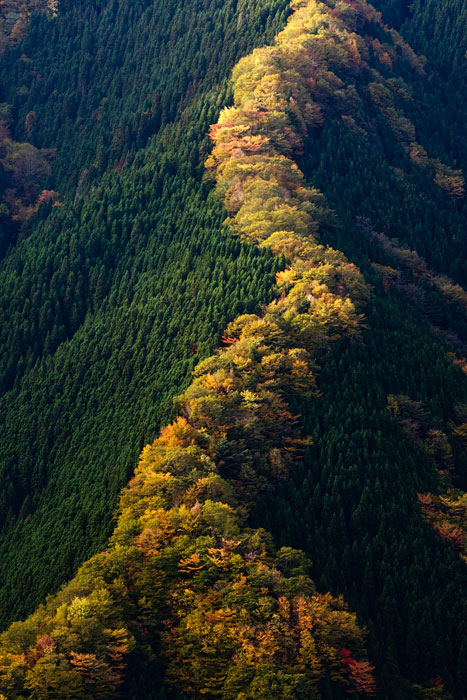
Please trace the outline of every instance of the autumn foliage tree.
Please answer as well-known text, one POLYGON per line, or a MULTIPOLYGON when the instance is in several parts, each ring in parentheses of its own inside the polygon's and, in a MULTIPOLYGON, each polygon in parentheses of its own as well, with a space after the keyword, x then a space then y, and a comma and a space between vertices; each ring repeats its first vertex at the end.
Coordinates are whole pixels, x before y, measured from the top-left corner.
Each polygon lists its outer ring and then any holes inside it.
MULTIPOLYGON (((10 700, 17 700, 26 692, 32 698, 46 692, 59 699, 62 685, 83 696, 111 697, 118 689, 126 657, 133 645, 147 654, 160 654, 167 662, 166 683, 195 696, 259 700, 273 693, 283 700, 317 694, 326 679, 353 693, 373 694, 372 667, 364 661, 364 634, 341 598, 318 594, 308 574, 309 564, 302 553, 285 547, 277 551, 266 531, 247 527, 249 509, 256 496, 287 476, 308 445, 289 403, 289 396, 315 396, 317 362, 330 343, 345 334, 358 334, 362 307, 369 293, 359 270, 340 253, 317 242, 320 227, 333 225, 334 218, 320 193, 307 186, 291 155, 297 151, 308 127, 321 123, 321 112, 309 104, 292 68, 284 95, 278 89, 283 76, 277 72, 276 60, 266 53, 266 71, 261 52, 234 73, 235 108, 222 113, 218 127, 210 130, 215 144, 209 164, 232 217, 231 228, 243 239, 270 248, 274 255, 287 257, 291 263, 277 278, 277 297, 258 314, 243 314, 226 327, 226 346, 197 366, 191 386, 175 401, 179 415, 142 454, 134 478, 122 493, 117 524, 107 551, 86 562, 74 580, 25 623, 4 633, 0 688, 14 688, 10 700), (341 653, 342 647, 351 650, 352 664, 341 653), (295 107, 288 93, 295 86, 295 107), (135 613, 129 620, 125 611, 131 608, 135 613)), ((302 51, 299 46, 293 60, 299 66, 302 51)))

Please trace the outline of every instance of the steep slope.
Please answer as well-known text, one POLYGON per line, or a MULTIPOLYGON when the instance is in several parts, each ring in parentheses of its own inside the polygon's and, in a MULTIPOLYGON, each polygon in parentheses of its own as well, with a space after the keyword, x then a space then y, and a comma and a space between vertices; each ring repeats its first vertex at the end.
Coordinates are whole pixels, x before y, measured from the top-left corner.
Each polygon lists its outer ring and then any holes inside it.
POLYGON ((31 611, 46 593, 71 576, 81 562, 103 546, 112 528, 112 513, 144 443, 155 436, 172 411, 172 396, 185 387, 193 366, 214 348, 226 323, 241 312, 253 312, 268 298, 276 269, 283 263, 217 234, 225 215, 202 181, 208 129, 225 98, 228 69, 241 54, 274 34, 281 23, 286 2, 229 4, 220 1, 196 6, 190 25, 186 27, 178 2, 149 4, 124 2, 101 4, 86 2, 62 4, 60 16, 51 21, 36 15, 24 42, 2 56, 2 99, 11 100, 17 140, 24 139, 22 100, 44 87, 44 106, 38 98, 37 125, 31 139, 58 149, 49 184, 58 189, 62 206, 41 210, 6 256, 0 268, 2 385, 1 458, 1 616, 5 622, 31 611), (145 133, 144 150, 129 137, 115 156, 110 157, 106 174, 99 170, 77 191, 74 185, 85 167, 92 171, 99 140, 114 136, 115 121, 143 119, 149 87, 158 91, 161 105, 171 104, 145 133), (130 91, 123 110, 118 90, 107 117, 93 118, 94 104, 88 92, 80 93, 81 73, 75 61, 88 61, 86 51, 70 41, 81 33, 99 53, 99 76, 94 76, 93 87, 105 93, 110 74, 130 91), (146 76, 130 90, 142 45, 152 61, 146 76), (202 44, 207 67, 203 82, 194 71, 193 51, 202 44), (70 94, 83 100, 60 132, 62 117, 70 94), (41 132, 50 127, 50 141, 41 132), (239 31, 243 19, 250 29, 239 31), (114 67, 123 60, 125 72, 114 67), (52 100, 62 100, 59 112, 52 100), (145 142, 157 130, 156 139, 145 142))
MULTIPOLYGON (((362 344, 343 345, 324 370, 320 383, 324 396, 318 403, 296 405, 315 440, 303 467, 293 478, 293 486, 284 486, 276 498, 262 503, 254 523, 267 523, 282 544, 299 543, 312 558, 314 575, 324 589, 343 592, 371 627, 372 649, 383 671, 382 686, 390 697, 406 697, 409 690, 396 680, 399 672, 420 682, 439 673, 462 698, 465 693, 465 567, 452 547, 433 536, 424 523, 417 502, 417 491, 436 489, 437 468, 445 469, 447 453, 450 470, 457 485, 466 486, 465 442, 462 438, 466 396, 465 375, 445 355, 447 348, 439 339, 445 334, 461 357, 465 352, 465 291, 437 274, 436 269, 457 276, 465 256, 457 247, 465 245, 465 210, 462 197, 455 203, 436 186, 436 168, 429 165, 430 153, 443 152, 444 163, 449 163, 448 148, 443 149, 426 127, 433 119, 431 84, 439 85, 437 74, 430 74, 428 86, 424 66, 403 47, 398 58, 391 33, 380 29, 375 43, 367 25, 364 30, 375 51, 369 53, 360 39, 340 30, 334 16, 317 19, 319 41, 313 42, 318 73, 312 86, 312 96, 325 110, 324 127, 314 130, 305 144, 302 168, 341 216, 342 228, 326 232, 327 239, 359 264, 376 286, 362 344), (421 401, 429 407, 431 440, 414 439, 401 432, 386 410, 389 394, 406 394, 414 404, 421 401), (420 256, 387 238, 398 236, 430 260, 431 272, 420 256), (331 43, 348 47, 353 38, 356 66, 331 43), (340 90, 339 100, 324 86, 333 80, 340 90), (319 65, 329 67, 329 55, 340 83, 319 65), (420 161, 417 153, 422 142, 427 152, 420 161), (351 100, 344 100, 352 85, 357 89, 351 100)), ((460 151, 466 134, 460 131, 460 151)))
MULTIPOLYGON (((463 281, 463 177, 447 148, 430 142, 424 114, 433 97, 423 61, 365 3, 295 2, 295 13, 272 47, 256 51, 238 64, 233 73, 234 106, 223 111, 211 134, 215 145, 207 166, 215 175, 217 192, 230 212, 229 228, 242 239, 286 257, 289 265, 276 276, 279 298, 264 308, 262 316, 245 315, 229 326, 224 341, 230 347, 198 366, 194 382, 178 402, 181 415, 143 455, 135 478, 123 494, 118 525, 109 549, 86 564, 74 581, 29 620, 4 634, 4 690, 37 694, 37 686, 61 697, 60 672, 78 692, 92 692, 101 677, 104 696, 117 686, 128 644, 136 638, 136 652, 155 664, 154 651, 168 664, 166 682, 183 688, 191 697, 316 697, 337 697, 359 670, 362 691, 375 692, 367 663, 352 656, 362 639, 354 626, 348 650, 338 627, 337 644, 330 648, 320 634, 329 627, 337 604, 327 597, 326 624, 308 627, 294 598, 281 602, 280 593, 313 591, 295 552, 270 549, 263 577, 256 562, 266 550, 259 534, 245 529, 245 509, 259 503, 249 522, 270 527, 283 546, 302 545, 312 557, 312 572, 322 591, 343 592, 370 628, 370 651, 377 664, 381 697, 447 697, 443 684, 459 699, 467 687, 465 565, 448 539, 439 537, 424 520, 417 493, 436 490, 440 465, 461 486, 467 482, 462 433, 467 391, 460 354, 465 346, 464 290, 441 272, 463 281), (361 335, 355 307, 369 296, 357 268, 323 242, 342 248, 374 284, 361 335), (306 446, 302 465, 272 494, 267 487, 272 478, 286 477, 306 446), (306 177, 323 191, 339 218, 331 214, 321 195, 304 180, 295 159, 306 177), (289 579, 282 558, 291 555, 300 578, 289 579), (459 255, 458 264, 447 270, 449 249, 459 255), (316 396, 314 374, 319 361, 321 396, 316 396), (90 641, 90 631, 98 627, 100 645, 90 641), (287 650, 275 647, 276 635, 287 641, 287 650), (291 415, 301 412, 301 432, 291 415), (394 235, 417 250, 406 249, 394 235)), ((318 596, 307 603, 310 617, 317 617, 318 596)), ((130 654, 129 680, 135 671, 130 654)))
POLYGON ((0 4, 0 53, 8 47, 17 45, 24 37, 27 32, 30 18, 33 13, 44 13, 49 18, 55 17, 57 13, 58 0, 3 0, 0 4))
MULTIPOLYGON (((34 217, 40 207, 46 208, 57 203, 57 194, 52 190, 45 190, 41 187, 46 181, 51 169, 51 162, 55 155, 54 149, 36 149, 26 138, 19 142, 12 138, 11 127, 14 121, 9 103, 0 103, 0 261, 8 249, 17 239, 20 228, 26 229, 30 219, 34 217)), ((32 12, 43 12, 50 20, 56 15, 55 0, 4 0, 0 4, 0 57, 6 48, 14 46, 19 43, 27 31, 32 12)), ((34 122, 32 113, 28 118, 26 131, 30 132, 34 122)))
POLYGON ((445 77, 454 77, 452 73, 465 74, 466 69, 465 54, 467 46, 467 39, 465 31, 465 25, 467 18, 467 6, 464 0, 450 0, 442 3, 438 0, 428 0, 411 3, 404 0, 375 0, 374 6, 382 11, 384 20, 392 26, 396 26, 411 43, 414 48, 432 61, 445 77))
MULTIPOLYGON (((431 99, 429 107, 429 117, 426 113, 421 121, 426 121, 427 136, 432 142, 435 148, 447 148, 452 159, 465 171, 467 160, 467 140, 463 117, 467 95, 467 62, 465 58, 467 49, 467 34, 465 30, 467 19, 467 3, 463 0, 449 0, 441 3, 437 0, 427 0, 423 2, 407 3, 400 1, 401 33, 416 51, 428 59, 428 69, 430 76, 430 87, 431 99)), ((383 17, 391 23, 390 1, 385 0, 377 0, 374 5, 383 11, 383 17)))
MULTIPOLYGON (((265 307, 261 316, 244 313, 228 326, 224 340, 229 347, 197 366, 193 383, 177 401, 181 415, 142 454, 136 475, 122 495, 119 519, 108 550, 84 565, 73 582, 22 625, 14 624, 2 637, 0 687, 13 699, 27 697, 113 697, 123 681, 128 652, 154 665, 161 655, 167 684, 185 691, 190 697, 263 698, 273 693, 278 699, 309 697, 325 692, 331 697, 341 697, 343 688, 356 695, 375 694, 376 686, 369 661, 361 658, 364 637, 342 600, 318 594, 306 573, 307 564, 303 554, 289 547, 277 552, 265 532, 245 527, 250 504, 275 479, 284 479, 307 444, 287 403, 287 395, 316 395, 314 369, 321 354, 343 334, 357 334, 362 315, 357 312, 369 295, 359 270, 336 251, 318 244, 313 235, 332 218, 319 192, 304 185, 303 176, 292 159, 286 156, 287 143, 254 133, 248 104, 224 111, 218 128, 211 130, 215 146, 210 162, 216 174, 218 192, 228 191, 240 204, 232 227, 240 238, 259 243, 281 258, 286 254, 291 263, 277 277, 278 298, 265 307)), ((127 686, 131 687, 131 655, 127 686)))
MULTIPOLYGON (((287 403, 287 395, 316 395, 314 368, 325 347, 343 334, 357 334, 361 316, 355 310, 368 296, 359 271, 340 254, 315 242, 312 232, 327 215, 318 192, 305 188, 296 165, 276 149, 260 156, 248 154, 255 137, 245 133, 235 141, 238 150, 244 145, 245 189, 256 202, 279 187, 274 178, 279 172, 282 188, 288 187, 287 205, 262 210, 261 226, 276 230, 263 242, 279 256, 286 250, 292 262, 277 278, 280 297, 265 307, 262 315, 243 314, 228 326, 224 341, 229 347, 198 365, 193 383, 177 401, 181 415, 143 450, 136 474, 121 497, 119 518, 108 549, 85 564, 73 581, 23 624, 15 624, 1 636, 0 688, 13 700, 23 697, 113 697, 123 681, 128 660, 127 689, 132 687, 132 664, 138 656, 153 666, 164 662, 166 684, 186 692, 189 697, 264 698, 273 693, 278 699, 312 697, 325 691, 328 697, 341 697, 343 689, 358 696, 377 692, 370 663, 362 657, 364 636, 341 599, 318 593, 306 573, 308 565, 302 553, 289 547, 276 552, 267 533, 245 526, 250 504, 275 479, 286 479, 289 469, 307 444, 287 403), (286 216, 291 231, 280 230, 286 216)), ((229 169, 228 126, 217 130, 214 154, 220 174, 229 169)))
POLYGON ((302 159, 305 172, 328 196, 345 225, 323 233, 366 269, 379 288, 380 298, 371 303, 369 336, 363 347, 344 348, 341 362, 346 364, 349 378, 342 396, 339 385, 346 373, 338 370, 319 385, 324 389, 323 406, 299 404, 318 445, 307 460, 306 485, 295 482, 306 498, 284 487, 285 496, 261 509, 255 522, 262 523, 264 510, 272 515, 268 522, 283 544, 299 543, 308 550, 323 587, 345 593, 374 632, 374 652, 383 669, 384 692, 395 698, 408 692, 397 678, 398 672, 422 683, 439 674, 463 698, 466 683, 465 568, 452 550, 434 537, 423 522, 417 500, 417 491, 433 487, 448 454, 455 481, 466 487, 465 445, 462 441, 466 378, 444 355, 445 351, 401 301, 409 302, 439 330, 444 329, 460 352, 465 346, 465 291, 428 267, 420 257, 388 239, 388 235, 401 237, 424 252, 434 267, 445 271, 443 257, 454 267, 457 245, 451 238, 454 232, 464 246, 463 176, 452 169, 445 151, 444 161, 430 156, 431 143, 413 115, 413 102, 426 96, 424 63, 392 32, 383 28, 376 13, 362 3, 359 14, 342 4, 326 9, 325 3, 302 3, 286 31, 277 38, 279 48, 257 51, 234 70, 236 107, 221 117, 220 129, 230 129, 232 166, 225 166, 227 206, 238 212, 232 222, 262 238, 261 213, 254 201, 255 183, 243 190, 235 134, 246 129, 259 140, 258 153, 280 140, 293 150, 304 151, 302 159), (434 413, 427 440, 413 441, 393 430, 386 407, 389 393, 408 394, 414 401, 424 400, 434 413), (392 283, 401 290, 399 304, 385 298, 392 283), (374 384, 367 381, 368 371, 375 373, 374 384), (449 184, 456 182, 461 186, 457 193, 449 184), (313 127, 308 137, 303 122, 313 127), (356 463, 358 472, 346 473, 356 463), (396 263, 401 273, 388 266, 396 263))

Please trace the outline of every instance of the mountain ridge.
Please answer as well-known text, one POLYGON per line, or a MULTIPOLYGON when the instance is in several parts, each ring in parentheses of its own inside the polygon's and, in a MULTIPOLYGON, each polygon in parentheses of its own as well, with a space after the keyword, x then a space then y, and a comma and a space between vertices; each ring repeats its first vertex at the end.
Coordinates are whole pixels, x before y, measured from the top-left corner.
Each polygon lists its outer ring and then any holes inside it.
MULTIPOLYGON (((437 489, 436 463, 446 464, 448 450, 452 477, 457 485, 465 484, 465 455, 461 449, 463 385, 462 356, 453 364, 444 340, 431 335, 426 318, 462 351, 464 331, 461 286, 449 306, 439 303, 431 283, 452 295, 456 286, 437 273, 446 273, 444 231, 461 230, 463 213, 461 176, 437 149, 429 153, 414 137, 427 133, 412 109, 414 102, 407 79, 413 80, 418 100, 421 95, 414 73, 423 77, 423 65, 413 52, 387 28, 365 3, 295 3, 295 13, 317 22, 307 36, 302 24, 289 21, 283 57, 272 47, 255 51, 234 70, 234 107, 226 110, 211 133, 215 146, 207 165, 217 173, 217 192, 231 213, 230 228, 235 234, 280 252, 279 269, 301 248, 312 255, 311 288, 306 290, 303 259, 296 269, 275 270, 283 296, 265 312, 273 318, 276 305, 295 334, 304 333, 324 350, 323 329, 341 323, 354 327, 352 307, 340 308, 332 284, 342 293, 344 280, 363 290, 354 265, 325 245, 342 248, 374 285, 361 340, 341 340, 323 361, 329 369, 342 352, 334 377, 341 377, 340 362, 362 376, 355 380, 356 398, 364 381, 364 365, 357 357, 366 357, 375 378, 375 416, 362 398, 361 418, 375 428, 368 433, 364 457, 358 453, 359 420, 354 416, 347 422, 349 438, 336 426, 337 441, 319 436, 303 455, 314 492, 311 500, 290 513, 290 503, 297 498, 286 483, 277 489, 286 502, 267 492, 263 502, 275 535, 286 546, 307 538, 296 529, 301 512, 309 513, 313 525, 304 548, 319 560, 318 575, 321 590, 344 591, 361 616, 370 620, 370 649, 377 666, 381 692, 391 697, 439 697, 443 692, 440 680, 429 676, 437 670, 457 697, 462 697, 466 648, 462 628, 462 597, 463 565, 447 542, 438 541, 423 522, 415 494, 437 489), (410 254, 391 237, 394 220, 416 250, 427 250, 433 276, 420 275, 423 265, 418 251, 410 254), (373 455, 388 455, 393 440, 395 478, 400 490, 396 499, 388 479, 392 464, 380 464, 374 485, 369 477, 373 455), (404 222, 412 217, 420 225, 422 208, 416 199, 423 194, 435 221, 426 220, 435 248, 424 243, 421 227, 412 231, 404 222), (355 459, 362 473, 367 458, 369 473, 359 482, 352 470, 353 485, 344 495, 345 465, 355 459), (392 552, 399 530, 395 519, 410 522, 407 539, 402 538, 405 560, 392 552), (303 244, 300 236, 319 222, 324 245, 303 244), (400 628, 400 612, 386 613, 403 599, 408 621, 407 638, 400 628), (313 51, 300 62, 302 33, 310 43, 319 35, 313 51), (307 80, 307 60, 311 60, 318 75, 302 88, 300 68, 307 80), (312 185, 322 188, 339 217, 335 220, 312 185), (401 471, 403 452, 394 448, 398 439, 407 451, 409 464, 407 476, 401 471), (422 359, 421 371, 408 355, 402 337, 422 359), (277 70, 293 54, 294 40, 299 49, 291 61, 295 73, 277 70), (390 360, 390 347, 383 335, 393 337, 399 353, 396 361, 390 360), (396 270, 388 263, 397 256, 412 263, 396 270), (428 552, 438 561, 439 569, 430 576, 428 552), (285 535, 273 521, 285 511, 285 535), (370 335, 381 338, 381 363, 370 335), (347 181, 345 169, 354 164, 358 176, 347 181), (407 563, 408 550, 415 552, 416 572, 407 563), (308 183, 291 164, 293 151, 308 183), (418 435, 425 422, 437 436, 418 435), (364 23, 364 38, 354 32, 356 20, 364 23), (377 551, 385 551, 381 568, 376 566, 377 551), (329 543, 329 554, 325 558, 320 538, 329 543), (418 599, 409 598, 412 581, 416 586, 418 599), (439 397, 430 389, 428 376, 433 377, 439 397), (450 653, 448 639, 459 648, 458 654, 450 653), (415 422, 415 432, 407 433, 407 421, 415 422), (355 571, 365 568, 363 585, 355 571), (401 672, 412 680, 412 688, 400 677, 401 672), (424 355, 434 358, 429 372, 424 355), (390 209, 387 205, 392 186, 394 194, 390 209), (386 361, 388 380, 380 372, 386 361), (403 577, 405 565, 414 579, 403 577), (374 80, 359 79, 366 71, 374 80), (334 463, 322 453, 334 453, 334 463), (430 583, 421 595, 423 579, 430 583), (322 454, 313 467, 313 454, 322 454), (350 532, 353 539, 352 553, 348 544, 350 532), (400 366, 400 377, 390 365, 400 366), (416 312, 407 311, 407 299, 416 312), (341 555, 344 574, 338 569, 341 555), (443 596, 434 605, 438 590, 443 596)), ((297 402, 307 432, 311 432, 311 418, 323 425, 315 399, 297 402)), ((30 650, 32 665, 57 649, 52 635, 40 648, 30 650)), ((196 403, 203 378, 202 373, 180 404, 196 403)), ((246 335, 258 332, 258 317, 249 315, 241 322, 246 335)), ((237 347, 235 323, 225 335, 232 347, 217 357, 230 357, 237 347)), ((333 375, 324 370, 327 392, 322 403, 332 404, 333 375)), ((353 402, 349 399, 327 421, 346 415, 353 402)), ((462 262, 448 271, 463 281, 462 262)), ((344 651, 340 662, 350 670, 354 665, 344 651)), ((460 236, 454 247, 460 260, 463 242, 460 236)), ((190 559, 186 566, 196 573, 200 563, 190 559)), ((282 469, 280 455, 274 453, 274 468, 282 469)), ((255 410, 256 398, 248 394, 249 410, 255 410)), ((84 664, 75 671, 85 679, 84 664)), ((324 696, 340 691, 326 688, 324 696)), ((171 677, 176 685, 176 666, 171 677)))

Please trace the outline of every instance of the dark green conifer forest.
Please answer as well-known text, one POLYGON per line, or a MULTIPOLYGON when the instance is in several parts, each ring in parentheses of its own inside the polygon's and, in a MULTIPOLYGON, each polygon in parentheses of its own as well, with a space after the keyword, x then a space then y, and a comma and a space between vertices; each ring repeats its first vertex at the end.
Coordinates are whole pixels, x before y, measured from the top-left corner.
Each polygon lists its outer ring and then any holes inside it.
POLYGON ((467 2, 455 0, 235 0, 0 0, 0 700, 136 699, 141 700, 307 700, 375 697, 393 700, 461 700, 467 697, 467 218, 464 177, 467 170, 467 2))

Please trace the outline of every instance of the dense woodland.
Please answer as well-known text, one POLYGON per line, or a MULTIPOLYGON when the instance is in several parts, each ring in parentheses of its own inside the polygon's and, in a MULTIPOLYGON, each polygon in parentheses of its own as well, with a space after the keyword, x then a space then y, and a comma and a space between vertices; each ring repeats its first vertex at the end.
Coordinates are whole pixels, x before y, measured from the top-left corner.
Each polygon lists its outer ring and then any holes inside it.
MULTIPOLYGON (((2 409, 2 474, 4 537, 2 541, 2 615, 11 620, 31 609, 58 581, 70 576, 78 564, 102 546, 112 529, 112 516, 120 490, 131 473, 140 450, 172 413, 172 397, 186 383, 196 362, 214 348, 226 324, 240 312, 252 312, 269 296, 278 262, 219 234, 224 214, 203 180, 209 125, 217 118, 217 102, 226 98, 228 72, 239 52, 251 49, 254 35, 266 24, 273 39, 275 8, 277 29, 286 3, 260 12, 259 5, 243 7, 249 18, 250 34, 237 30, 238 19, 224 2, 201 6, 190 28, 185 26, 177 1, 159 6, 140 6, 137 14, 130 3, 114 4, 114 10, 101 16, 101 31, 109 32, 116 24, 131 45, 121 54, 134 66, 142 43, 157 67, 159 52, 169 64, 150 72, 158 82, 161 103, 169 105, 158 139, 142 151, 126 142, 126 162, 120 170, 120 152, 94 190, 86 188, 86 197, 70 197, 67 206, 55 207, 36 223, 33 236, 28 225, 2 265, 2 365, 5 399, 2 409), (213 33, 205 50, 211 67, 191 102, 188 93, 195 91, 195 75, 183 90, 173 91, 176 80, 184 84, 195 46, 201 42, 206 21, 217 14, 217 45, 225 53, 223 66, 213 57, 213 33), (180 38, 171 55, 164 48, 171 29, 180 38), (143 26, 151 41, 140 39, 143 26), (174 125, 170 123, 177 110, 180 117, 174 125), (27 584, 29 576, 37 582, 33 588, 27 584), (127 33, 122 29, 139 24, 127 33)), ((76 25, 65 15, 52 22, 46 17, 37 17, 30 30, 36 46, 45 50, 42 63, 53 62, 55 70, 45 96, 54 91, 66 60, 56 61, 57 51, 69 51, 71 38, 76 39, 76 25), (46 31, 60 32, 51 44, 38 38, 46 31)), ((132 120, 141 98, 139 83, 127 66, 127 79, 139 86, 127 110, 122 111, 117 98, 112 118, 132 120)), ((95 153, 96 134, 76 140, 72 129, 63 152, 75 147, 95 153)), ((89 126, 113 136, 110 123, 92 119, 93 104, 87 105, 89 126)), ((112 74, 114 46, 110 42, 100 79, 112 74)), ((10 54, 4 54, 3 86, 13 78, 10 54)), ((96 31, 96 11, 90 2, 86 17, 90 30, 96 31)), ((14 135, 18 143, 27 138, 19 120, 14 135)), ((77 5, 75 22, 85 21, 77 5)), ((49 139, 55 143, 60 119, 49 139)), ((75 75, 78 66, 69 64, 70 75, 75 75)), ((82 57, 78 47, 75 54, 78 63, 82 57)), ((117 70, 115 80, 126 74, 117 70)), ((70 77, 63 84, 69 91, 70 77)))
POLYGON ((69 584, 23 624, 14 624, 0 640, 0 691, 8 698, 190 698, 336 698, 369 695, 391 698, 464 698, 467 692, 467 541, 466 220, 464 201, 467 143, 461 108, 465 102, 466 2, 375 2, 382 15, 364 2, 190 2, 62 1, 59 6, 3 3, 0 68, 1 376, 1 614, 4 625, 30 613, 113 534, 108 548, 88 561, 69 584), (112 516, 141 448, 178 415, 141 456, 135 477, 121 495, 116 528, 112 516), (203 361, 221 341, 225 349, 203 361))

